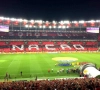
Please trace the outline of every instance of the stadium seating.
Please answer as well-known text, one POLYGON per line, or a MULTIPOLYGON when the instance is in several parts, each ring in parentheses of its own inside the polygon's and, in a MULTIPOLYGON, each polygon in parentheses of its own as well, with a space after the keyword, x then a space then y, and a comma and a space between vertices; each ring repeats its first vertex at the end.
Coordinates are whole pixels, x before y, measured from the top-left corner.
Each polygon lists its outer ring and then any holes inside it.
POLYGON ((28 41, 26 44, 30 45, 28 44, 34 44, 38 45, 40 43, 37 41, 28 41))
POLYGON ((6 42, 4 41, 0 41, 0 46, 5 45, 6 45, 6 42))
MULTIPOLYGON (((26 22, 25 21, 25 20, 18 19, 14 20, 14 18, 9 19, 10 23, 6 26, 9 26, 9 32, 4 32, 6 31, 0 32, 0 53, 38 53, 38 52, 42 53, 46 52, 45 53, 68 52, 72 53, 73 52, 93 52, 100 51, 100 33, 92 33, 85 31, 87 30, 86 28, 91 26, 91 28, 94 27, 93 29, 100 26, 100 22, 98 21, 97 21, 93 24, 92 25, 91 21, 85 21, 81 23, 79 22, 81 21, 76 22, 72 21, 69 21, 69 24, 64 21, 58 22, 56 24, 54 29, 53 23, 54 24, 53 22, 48 22, 48 26, 45 26, 47 25, 45 21, 42 21, 41 24, 42 28, 40 28, 40 21, 36 20, 32 23, 31 20, 26 22)), ((30 72, 33 74, 29 76, 27 71, 27 73, 23 72, 28 76, 28 80, 19 80, 22 79, 27 79, 23 77, 20 78, 16 77, 15 76, 16 73, 12 73, 11 73, 10 77, 5 78, 7 82, 0 82, 0 90, 100 90, 100 79, 94 78, 89 78, 80 74, 78 69, 75 70, 69 69, 70 67, 67 68, 66 69, 66 75, 72 71, 72 73, 78 72, 78 75, 81 77, 76 78, 72 78, 72 76, 70 79, 66 78, 63 78, 63 75, 61 79, 59 73, 57 73, 59 79, 49 80, 51 79, 39 80, 37 76, 34 81, 31 80, 30 82, 29 79, 33 79, 35 75, 34 72, 30 72), (13 79, 12 74, 14 75, 14 77, 13 79)), ((0 21, 1 26, 5 24, 6 20, 7 19, 2 17, 1 16, 0 21)), ((7 64, 8 61, 6 59, 9 57, 5 57, 5 60, 1 60, 1 64, 3 63, 7 64)), ((64 64, 61 66, 68 65, 72 65, 75 67, 77 67, 74 62, 70 64, 69 63, 65 64, 64 64)), ((77 65, 83 65, 83 63, 88 63, 86 62, 77 62, 77 65)), ((9 69, 0 67, 3 70, 10 71, 11 67, 9 69)), ((46 74, 42 73, 44 75, 43 77, 40 74, 39 79, 40 77, 40 75, 43 78, 46 76, 47 72, 46 74)), ((53 77, 51 78, 55 77, 52 73, 50 73, 50 77, 52 75, 53 77)), ((17 68, 16 66, 16 62, 14 62, 15 67, 17 68)), ((36 71, 37 68, 34 69, 36 70, 34 71, 39 73, 40 72, 36 71)), ((34 63, 30 64, 32 65, 32 66, 36 64, 34 63)), ((5 77, 1 75, 2 79, 3 78, 5 77)), ((27 66, 22 68, 26 68, 27 70, 27 66)), ((18 69, 13 68, 16 70, 18 69)), ((50 65, 49 63, 48 67, 50 65)), ((61 67, 60 71, 62 69, 61 67)), ((20 70, 16 71, 19 72, 19 71, 20 70)), ((8 22, 8 17, 7 20, 8 22)))
POLYGON ((44 32, 28 32, 30 31, 26 32, 16 32, 12 31, 8 33, 6 32, 1 32, 0 35, 3 37, 0 37, 0 39, 20 39, 18 40, 25 39, 32 39, 30 40, 35 39, 49 39, 47 40, 51 39, 55 39, 62 40, 63 39, 64 40, 68 39, 66 40, 74 40, 72 41, 77 40, 84 40, 82 39, 87 40, 97 40, 98 37, 97 34, 93 33, 75 33, 69 32, 71 33, 67 32, 55 32, 51 31, 53 32, 47 32, 45 35, 44 32))
POLYGON ((84 42, 80 41, 10 41, 8 42, 0 42, 0 52, 6 52, 4 53, 13 52, 56 52, 71 51, 97 51, 98 49, 98 42, 94 41, 82 41, 84 42))
POLYGON ((21 45, 25 43, 22 41, 12 41, 11 40, 10 45, 21 45))
POLYGON ((77 41, 71 41, 70 44, 78 44, 83 45, 83 42, 79 41, 81 42, 77 41))

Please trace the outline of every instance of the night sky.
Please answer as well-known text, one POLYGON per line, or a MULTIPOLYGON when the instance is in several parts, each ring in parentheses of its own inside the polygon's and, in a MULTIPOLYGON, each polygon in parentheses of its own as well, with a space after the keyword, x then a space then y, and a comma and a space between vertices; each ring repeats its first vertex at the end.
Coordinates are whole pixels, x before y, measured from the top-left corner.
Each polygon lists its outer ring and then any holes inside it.
POLYGON ((28 20, 33 19, 39 19, 52 21, 53 20, 59 21, 60 20, 87 20, 96 19, 100 19, 100 0, 0 0, 1 4, 0 2, 0 16, 11 17, 19 18, 30 19, 28 20))

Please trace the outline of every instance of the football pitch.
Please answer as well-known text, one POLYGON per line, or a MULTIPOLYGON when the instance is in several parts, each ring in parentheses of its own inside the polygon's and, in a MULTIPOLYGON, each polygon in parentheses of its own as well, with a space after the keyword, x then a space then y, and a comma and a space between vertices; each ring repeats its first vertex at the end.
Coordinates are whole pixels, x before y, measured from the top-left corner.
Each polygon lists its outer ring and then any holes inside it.
POLYGON ((77 60, 73 62, 88 62, 93 63, 97 65, 97 67, 100 67, 100 53, 95 53, 97 52, 93 53, 89 52, 90 53, 83 53, 77 52, 75 53, 39 53, 23 54, 0 54, 0 80, 4 79, 6 75, 7 72, 10 76, 10 79, 14 79, 15 80, 20 79, 18 80, 25 79, 35 79, 36 77, 40 79, 54 78, 58 78, 73 77, 79 77, 79 75, 75 73, 66 73, 66 70, 71 68, 75 68, 78 67, 73 65, 71 66, 59 66, 58 64, 59 62, 57 61, 61 59, 67 60, 66 58, 70 59, 69 58, 69 57, 73 59, 74 58, 77 60), (64 69, 65 71, 58 74, 57 72, 61 69, 64 69), (21 73, 22 71, 22 75, 21 77, 21 73), (55 59, 56 58, 58 59, 55 59))

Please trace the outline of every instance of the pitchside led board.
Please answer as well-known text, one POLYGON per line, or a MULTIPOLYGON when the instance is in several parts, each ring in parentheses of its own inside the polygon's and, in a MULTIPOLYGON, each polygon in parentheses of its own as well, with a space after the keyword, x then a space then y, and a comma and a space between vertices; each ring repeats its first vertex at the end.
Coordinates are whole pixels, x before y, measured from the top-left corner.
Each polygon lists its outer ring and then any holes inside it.
POLYGON ((86 32, 91 33, 99 33, 99 27, 87 27, 86 30, 86 32))
POLYGON ((0 32, 9 32, 9 26, 7 25, 0 25, 0 32))

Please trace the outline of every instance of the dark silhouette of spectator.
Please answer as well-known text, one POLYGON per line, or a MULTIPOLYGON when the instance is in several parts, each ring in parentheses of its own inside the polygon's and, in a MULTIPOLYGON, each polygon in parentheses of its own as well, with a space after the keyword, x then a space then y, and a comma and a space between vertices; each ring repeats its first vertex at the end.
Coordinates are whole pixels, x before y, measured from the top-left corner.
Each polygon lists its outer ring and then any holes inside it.
POLYGON ((69 78, 65 79, 49 80, 48 79, 44 80, 39 80, 31 81, 33 80, 29 81, 14 81, 10 82, 12 81, 8 82, 0 82, 0 90, 100 90, 100 79, 96 78, 87 78, 81 77, 83 78, 76 78, 72 79, 74 78, 70 79, 72 78, 68 79, 69 78))
POLYGON ((22 75, 22 70, 20 73, 21 77, 22 75))

